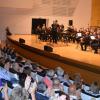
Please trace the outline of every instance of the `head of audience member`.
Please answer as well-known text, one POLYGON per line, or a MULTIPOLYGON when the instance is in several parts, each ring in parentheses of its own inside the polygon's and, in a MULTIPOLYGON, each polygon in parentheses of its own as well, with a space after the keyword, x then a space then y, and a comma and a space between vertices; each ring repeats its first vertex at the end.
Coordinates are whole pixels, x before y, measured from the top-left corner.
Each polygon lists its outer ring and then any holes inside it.
POLYGON ((46 76, 50 78, 51 80, 53 78, 55 73, 53 69, 49 69, 46 74, 46 76))
POLYGON ((77 88, 75 84, 71 84, 73 85, 70 85, 68 89, 68 93, 70 98, 70 100, 81 100, 81 89, 76 90, 78 89, 77 88))
POLYGON ((4 67, 5 63, 5 59, 4 58, 0 58, 0 66, 3 67, 4 67))
POLYGON ((17 56, 16 61, 16 62, 20 63, 23 59, 21 56, 17 56))
POLYGON ((6 59, 5 62, 4 68, 9 71, 10 67, 11 69, 11 64, 9 59, 6 59))
POLYGON ((47 69, 46 75, 43 79, 43 80, 47 86, 48 88, 52 88, 52 80, 54 76, 54 70, 50 69, 48 71, 47 69))
POLYGON ((68 74, 64 74, 64 82, 67 83, 68 86, 72 84, 70 81, 69 76, 68 74))
POLYGON ((37 62, 32 62, 31 65, 31 69, 34 71, 38 72, 42 72, 43 71, 40 64, 36 63, 37 62))
POLYGON ((10 54, 11 54, 15 53, 15 49, 13 48, 9 48, 11 49, 10 54))
POLYGON ((23 88, 24 86, 25 80, 27 76, 25 73, 21 73, 20 75, 19 73, 19 83, 23 88))
POLYGON ((76 86, 77 85, 73 84, 69 86, 68 90, 68 94, 71 95, 76 95, 76 86))
POLYGON ((25 63, 25 67, 28 66, 31 68, 32 67, 30 59, 29 61, 28 59, 25 63))
POLYGON ((28 92, 23 88, 19 87, 15 87, 12 91, 10 98, 10 100, 28 100, 29 96, 28 92))
POLYGON ((90 89, 93 93, 98 94, 99 93, 100 87, 97 81, 95 81, 91 84, 90 89))
POLYGON ((64 74, 64 78, 65 80, 69 80, 69 76, 66 72, 66 74, 64 74))
POLYGON ((59 79, 57 78, 55 78, 51 81, 53 81, 53 89, 63 90, 62 89, 61 84, 59 79))
POLYGON ((36 63, 32 62, 31 64, 32 66, 32 68, 35 72, 37 69, 36 63))
POLYGON ((69 96, 65 94, 61 94, 63 95, 59 96, 58 100, 70 100, 69 96))
POLYGON ((77 89, 81 89, 83 81, 83 79, 82 79, 80 74, 78 73, 76 73, 75 76, 74 80, 74 84, 75 84, 77 89))
POLYGON ((22 68, 19 64, 18 62, 14 62, 12 66, 12 67, 16 72, 20 73, 21 72, 22 73, 23 72, 22 68))
POLYGON ((31 75, 31 69, 27 66, 26 68, 25 66, 23 73, 24 73, 29 76, 31 75))
POLYGON ((64 75, 64 71, 61 67, 57 67, 55 70, 55 71, 58 77, 59 76, 63 76, 64 75))
POLYGON ((37 92, 44 93, 47 89, 47 88, 46 84, 42 81, 41 81, 37 83, 37 92))

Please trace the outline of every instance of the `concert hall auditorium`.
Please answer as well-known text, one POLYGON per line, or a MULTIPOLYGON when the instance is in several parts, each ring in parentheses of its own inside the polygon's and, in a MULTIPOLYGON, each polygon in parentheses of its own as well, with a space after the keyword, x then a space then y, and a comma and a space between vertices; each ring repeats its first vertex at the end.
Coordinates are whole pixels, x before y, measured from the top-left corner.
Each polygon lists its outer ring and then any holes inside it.
POLYGON ((100 100, 100 0, 0 0, 0 100, 100 100))

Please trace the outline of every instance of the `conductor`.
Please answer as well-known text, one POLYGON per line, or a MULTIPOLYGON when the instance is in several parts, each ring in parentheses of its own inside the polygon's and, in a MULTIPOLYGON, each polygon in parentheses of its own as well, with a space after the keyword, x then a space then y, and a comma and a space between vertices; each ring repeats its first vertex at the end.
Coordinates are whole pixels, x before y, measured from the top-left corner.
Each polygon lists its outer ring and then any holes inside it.
POLYGON ((58 37, 58 33, 57 30, 59 26, 58 21, 57 20, 53 21, 53 23, 51 27, 52 27, 51 33, 52 31, 52 37, 53 43, 56 43, 57 44, 58 37))

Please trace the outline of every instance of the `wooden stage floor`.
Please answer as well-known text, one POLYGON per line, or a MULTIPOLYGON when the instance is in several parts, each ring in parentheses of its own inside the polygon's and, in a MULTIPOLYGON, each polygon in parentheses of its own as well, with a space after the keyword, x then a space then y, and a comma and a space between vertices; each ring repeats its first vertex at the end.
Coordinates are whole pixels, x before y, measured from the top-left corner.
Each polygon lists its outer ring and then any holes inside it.
POLYGON ((73 43, 69 43, 68 46, 62 42, 58 42, 58 44, 51 44, 47 42, 43 42, 39 41, 37 36, 35 35, 13 35, 9 37, 13 40, 19 41, 19 38, 21 38, 25 40, 25 44, 30 45, 28 46, 34 47, 39 49, 44 50, 44 45, 48 45, 53 47, 53 52, 51 53, 57 54, 61 56, 75 60, 86 63, 98 66, 99 68, 100 66, 100 54, 94 54, 92 50, 91 50, 89 47, 87 51, 81 51, 80 46, 77 48, 76 49, 77 45, 78 44, 73 43))

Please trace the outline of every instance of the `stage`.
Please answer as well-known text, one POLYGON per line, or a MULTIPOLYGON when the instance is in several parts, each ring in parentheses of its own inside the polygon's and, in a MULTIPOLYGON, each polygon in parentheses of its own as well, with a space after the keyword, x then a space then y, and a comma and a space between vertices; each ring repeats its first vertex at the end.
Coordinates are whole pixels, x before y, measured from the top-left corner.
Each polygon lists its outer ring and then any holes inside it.
POLYGON ((9 37, 11 39, 17 41, 19 41, 19 38, 21 38, 25 40, 25 44, 32 47, 37 48, 41 50, 44 50, 44 46, 47 45, 53 48, 53 52, 51 53, 55 54, 59 55, 59 56, 67 58, 81 62, 88 64, 95 65, 99 67, 100 67, 100 54, 94 54, 93 50, 90 49, 92 48, 88 48, 88 50, 86 51, 82 51, 80 48, 80 46, 77 47, 77 44, 73 43, 68 43, 68 46, 67 44, 62 42, 58 42, 58 44, 55 44, 47 42, 43 42, 39 40, 37 35, 13 35, 9 37))

